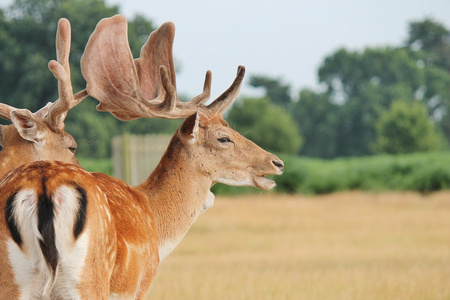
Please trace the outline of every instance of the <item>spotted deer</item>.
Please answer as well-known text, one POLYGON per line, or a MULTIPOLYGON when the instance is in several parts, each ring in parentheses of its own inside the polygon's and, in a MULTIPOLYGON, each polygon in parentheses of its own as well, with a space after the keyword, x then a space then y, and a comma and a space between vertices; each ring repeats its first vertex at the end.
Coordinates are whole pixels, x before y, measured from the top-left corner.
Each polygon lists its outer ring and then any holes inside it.
POLYGON ((236 78, 229 89, 208 105, 204 104, 210 97, 211 72, 207 72, 203 93, 188 102, 181 102, 176 95, 174 68, 171 56, 174 28, 173 23, 165 23, 149 37, 141 52, 141 57, 133 62, 127 43, 127 22, 121 15, 100 21, 91 37, 82 60, 82 70, 87 82, 87 91, 101 102, 99 109, 109 111, 122 120, 129 120, 137 117, 179 119, 186 119, 175 133, 158 166, 141 185, 133 188, 122 181, 100 173, 90 173, 77 166, 59 162, 37 162, 25 165, 7 174, 0 182, 0 203, 5 216, 0 225, 0 284, 0 298, 17 299, 49 298, 56 299, 144 299, 160 264, 179 243, 195 220, 215 202, 210 189, 215 183, 271 189, 276 184, 265 175, 280 175, 283 171, 283 162, 274 155, 267 152, 229 127, 222 114, 236 100, 245 72, 244 67, 239 67, 236 78), (112 59, 103 60, 102 54, 112 59), (104 49, 105 53, 99 53, 97 49, 104 49), (163 52, 158 47, 167 48, 163 52))
POLYGON ((0 102, 0 118, 11 121, 12 125, 0 125, 0 144, 4 148, 0 153, 0 176, 22 164, 40 160, 56 160, 78 164, 75 155, 77 145, 73 137, 64 131, 64 121, 68 111, 87 97, 87 91, 83 90, 74 95, 71 82, 69 62, 70 43, 71 37, 70 24, 66 18, 59 21, 56 39, 57 61, 53 60, 49 62, 49 68, 58 80, 59 99, 47 105, 36 113, 32 113, 26 109, 18 109, 0 102))

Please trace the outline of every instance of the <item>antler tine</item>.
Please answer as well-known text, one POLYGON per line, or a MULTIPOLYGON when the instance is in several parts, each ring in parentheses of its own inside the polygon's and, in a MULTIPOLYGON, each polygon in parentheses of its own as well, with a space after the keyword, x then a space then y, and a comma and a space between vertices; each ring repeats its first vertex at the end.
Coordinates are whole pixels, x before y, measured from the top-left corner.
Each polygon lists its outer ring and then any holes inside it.
POLYGON ((208 101, 210 97, 211 93, 211 87, 212 75, 211 71, 208 70, 206 73, 203 91, 201 94, 195 97, 191 100, 188 102, 180 102, 178 107, 182 108, 186 106, 192 106, 196 107, 200 106, 208 101))
MULTIPOLYGON (((165 91, 165 95, 164 99, 158 107, 159 108, 156 112, 156 117, 163 117, 166 115, 170 116, 170 114, 175 108, 178 101, 179 101, 176 92, 176 88, 171 82, 169 76, 168 70, 165 66, 161 65, 160 68, 160 77, 164 91, 165 91)), ((148 115, 152 114, 151 110, 148 115)))
MULTIPOLYGON (((0 118, 10 121, 12 121, 11 118, 11 111, 14 111, 18 109, 16 108, 11 106, 3 103, 0 103, 0 118)), ((34 116, 38 118, 43 119, 47 114, 49 109, 53 104, 52 102, 48 102, 46 105, 34 113, 34 116)))
POLYGON ((232 84, 226 91, 210 104, 207 107, 210 112, 218 114, 222 114, 225 110, 231 106, 233 102, 237 99, 241 86, 245 73, 245 66, 239 66, 235 80, 232 84))
POLYGON ((46 105, 34 113, 34 115, 38 118, 42 119, 46 117, 50 108, 53 104, 53 102, 48 102, 46 105))
POLYGON ((11 121, 11 119, 10 114, 12 110, 15 110, 15 108, 6 104, 2 103, 0 103, 0 118, 10 121, 11 121))
POLYGON ((64 120, 67 112, 88 96, 87 91, 84 90, 80 92, 74 97, 71 79, 69 59, 71 43, 71 29, 69 21, 63 17, 58 23, 58 28, 56 38, 56 43, 57 61, 53 60, 49 61, 49 68, 54 75, 58 80, 59 99, 54 102, 51 106, 47 115, 50 126, 54 128, 62 129, 64 126, 64 120))
POLYGON ((145 106, 141 108, 143 115, 148 118, 155 117, 159 118, 172 119, 181 119, 186 118, 196 112, 198 106, 191 105, 187 105, 191 102, 185 103, 181 102, 177 96, 176 89, 171 80, 170 75, 166 67, 162 65, 159 70, 160 70, 160 79, 163 91, 164 98, 162 101, 156 100, 158 101, 150 101, 144 102, 145 106))

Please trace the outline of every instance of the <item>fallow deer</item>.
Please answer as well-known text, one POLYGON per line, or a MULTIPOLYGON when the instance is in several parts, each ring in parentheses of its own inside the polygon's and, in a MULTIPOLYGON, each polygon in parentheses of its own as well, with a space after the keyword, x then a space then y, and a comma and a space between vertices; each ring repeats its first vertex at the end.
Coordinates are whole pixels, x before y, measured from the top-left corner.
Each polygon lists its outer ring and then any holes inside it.
MULTIPOLYGON (((283 172, 283 162, 230 128, 221 115, 237 97, 245 72, 243 67, 239 67, 236 78, 230 88, 209 105, 202 104, 209 98, 211 76, 208 71, 203 94, 187 103, 179 102, 169 66, 147 69, 152 75, 146 76, 136 70, 136 65, 129 57, 120 55, 126 42, 126 22, 122 16, 101 20, 89 41, 82 64, 83 74, 88 82, 87 89, 102 103, 100 108, 110 111, 125 120, 137 117, 157 117, 186 119, 176 132, 159 164, 145 182, 135 188, 102 173, 89 173, 77 166, 58 162, 38 162, 22 166, 6 175, 0 182, 0 206, 6 215, 0 224, 0 267, 3 271, 0 275, 0 298, 17 299, 49 298, 77 299, 144 299, 160 263, 177 245, 200 214, 213 205, 214 196, 209 189, 217 182, 233 185, 247 185, 269 190, 276 184, 265 175, 277 175, 283 172), (99 45, 108 50, 110 57, 118 59, 106 65, 95 50, 99 45), (96 87, 109 85, 117 88, 99 89, 110 93, 96 94, 96 87), (98 73, 99 66, 107 73, 104 77, 90 76, 98 73), (117 75, 116 70, 125 66, 131 68, 117 75), (134 104, 124 106, 123 99, 130 99, 134 104), (103 42, 114 43, 106 48, 103 42), (145 98, 149 94, 156 98, 145 98)), ((167 23, 153 33, 144 47, 150 48, 164 42, 170 46, 173 38, 173 24, 167 23)))
POLYGON ((0 125, 0 144, 4 148, 0 153, 0 176, 22 164, 40 160, 56 160, 78 164, 75 155, 77 145, 73 137, 64 131, 64 120, 69 110, 87 97, 87 91, 83 90, 73 96, 70 73, 69 58, 71 34, 70 25, 67 19, 61 19, 58 24, 58 29, 56 39, 57 61, 49 61, 49 68, 58 80, 59 99, 52 103, 47 104, 44 108, 33 114, 28 109, 17 109, 11 106, 0 103, 0 117, 13 123, 9 125, 0 125))

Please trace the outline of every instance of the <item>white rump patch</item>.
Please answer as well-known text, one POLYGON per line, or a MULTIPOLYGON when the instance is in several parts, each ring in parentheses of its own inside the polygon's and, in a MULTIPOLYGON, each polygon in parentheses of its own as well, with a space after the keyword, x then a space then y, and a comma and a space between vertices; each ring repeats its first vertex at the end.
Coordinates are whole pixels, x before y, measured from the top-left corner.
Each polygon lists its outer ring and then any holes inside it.
POLYGON ((38 230, 37 211, 37 196, 34 190, 30 189, 25 189, 18 192, 13 203, 13 216, 22 239, 22 246, 23 250, 11 239, 7 240, 8 253, 8 257, 12 267, 16 283, 17 283, 21 292, 21 299, 31 299, 38 298, 42 295, 43 287, 50 277, 50 273, 41 251, 39 243, 42 237, 38 230))
MULTIPOLYGON (((13 215, 22 239, 22 249, 11 239, 7 240, 8 254, 15 278, 21 293, 21 299, 40 299, 45 287, 50 281, 51 273, 42 253, 39 242, 43 239, 38 229, 38 222, 37 209, 38 199, 35 191, 31 189, 25 189, 18 192, 13 203, 13 215)), ((78 290, 78 285, 86 258, 89 238, 89 234, 86 229, 75 242, 74 237, 74 228, 79 208, 79 193, 71 186, 64 185, 58 188, 52 196, 54 207, 55 244, 59 254, 59 258, 55 281, 51 298, 74 299, 79 299, 78 290)))
POLYGON ((89 238, 89 233, 86 228, 76 240, 74 238, 74 227, 76 223, 78 210, 80 209, 79 192, 71 186, 63 185, 56 190, 52 197, 55 205, 55 218, 54 222, 56 239, 56 245, 59 255, 58 275, 57 276, 52 296, 56 295, 56 298, 67 299, 79 299, 78 286, 87 255, 89 238))

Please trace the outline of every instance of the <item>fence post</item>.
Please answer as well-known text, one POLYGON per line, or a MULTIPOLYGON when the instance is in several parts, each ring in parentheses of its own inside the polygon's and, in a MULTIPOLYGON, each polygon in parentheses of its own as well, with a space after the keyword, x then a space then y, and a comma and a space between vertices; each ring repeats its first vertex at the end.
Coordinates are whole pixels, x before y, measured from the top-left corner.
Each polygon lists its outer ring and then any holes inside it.
POLYGON ((125 134, 122 136, 114 137, 112 145, 113 147, 112 151, 113 159, 114 176, 125 181, 131 185, 137 185, 143 182, 151 173, 158 164, 170 141, 171 136, 167 135, 135 135, 125 134))

